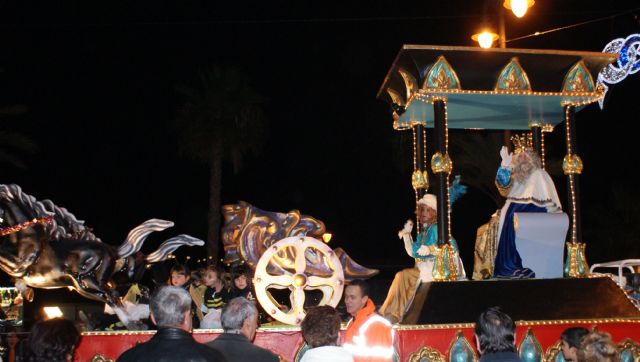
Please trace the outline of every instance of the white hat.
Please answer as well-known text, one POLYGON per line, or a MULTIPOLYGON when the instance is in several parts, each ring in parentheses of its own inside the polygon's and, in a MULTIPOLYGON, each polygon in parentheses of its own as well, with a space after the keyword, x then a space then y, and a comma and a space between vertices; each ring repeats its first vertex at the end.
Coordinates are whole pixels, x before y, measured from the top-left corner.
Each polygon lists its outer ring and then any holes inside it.
POLYGON ((416 203, 421 204, 422 204, 434 210, 437 210, 437 199, 435 195, 431 194, 426 194, 416 203))

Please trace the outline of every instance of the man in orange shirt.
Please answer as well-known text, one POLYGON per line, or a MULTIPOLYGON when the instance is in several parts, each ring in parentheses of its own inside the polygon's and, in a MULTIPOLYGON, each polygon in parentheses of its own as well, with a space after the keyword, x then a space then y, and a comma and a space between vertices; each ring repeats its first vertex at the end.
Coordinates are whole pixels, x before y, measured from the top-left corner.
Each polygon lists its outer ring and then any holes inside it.
POLYGON ((345 334, 344 347, 353 354, 355 362, 382 362, 393 361, 394 353, 393 341, 394 339, 394 332, 391 323, 376 313, 374 304, 369 297, 369 286, 364 280, 355 280, 347 286, 344 293, 347 312, 353 316, 349 323, 345 334))

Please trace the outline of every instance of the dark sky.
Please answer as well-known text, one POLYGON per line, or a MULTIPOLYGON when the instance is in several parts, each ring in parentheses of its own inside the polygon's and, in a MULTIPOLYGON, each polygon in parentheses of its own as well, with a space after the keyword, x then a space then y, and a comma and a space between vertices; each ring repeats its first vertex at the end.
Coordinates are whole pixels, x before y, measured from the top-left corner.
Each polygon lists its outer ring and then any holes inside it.
MULTIPOLYGON (((260 155, 249 160, 237 175, 225 168, 222 195, 226 204, 242 199, 266 210, 285 212, 294 209, 321 219, 335 235, 331 245, 344 247, 356 260, 368 266, 411 264, 395 234, 414 208, 409 171, 393 150, 401 135, 392 129, 388 106, 374 97, 401 44, 474 45, 469 37, 483 20, 483 0, 425 1, 385 1, 321 2, 299 1, 227 2, 201 1, 160 2, 0 1, 0 95, 0 104, 26 104, 29 112, 0 126, 28 134, 38 142, 41 152, 27 159, 28 171, 2 165, 0 183, 16 183, 39 199, 49 198, 87 222, 104 241, 118 245, 130 229, 148 218, 157 217, 175 221, 176 227, 162 237, 184 232, 205 239, 208 184, 206 168, 178 154, 178 143, 171 125, 182 101, 175 89, 178 84, 192 84, 199 68, 211 64, 236 65, 251 77, 254 88, 267 99, 265 109, 270 125, 270 138, 260 155)), ((603 113, 594 104, 578 114, 579 145, 585 164, 583 195, 585 208, 601 208, 614 182, 631 185, 627 154, 637 152, 630 146, 638 140, 628 130, 638 118, 636 106, 640 74, 612 88, 603 113)), ((507 14, 507 39, 611 15, 636 8, 636 12, 538 37, 509 42, 507 47, 600 51, 610 40, 639 32, 639 1, 538 0, 523 20, 507 14)), ((475 230, 496 208, 485 198, 473 190, 459 202, 453 215, 454 231, 470 271, 475 230)), ((486 15, 497 11, 491 4, 486 15)), ((555 138, 564 139, 561 128, 555 138)), ((564 195, 562 179, 558 191, 564 195)))

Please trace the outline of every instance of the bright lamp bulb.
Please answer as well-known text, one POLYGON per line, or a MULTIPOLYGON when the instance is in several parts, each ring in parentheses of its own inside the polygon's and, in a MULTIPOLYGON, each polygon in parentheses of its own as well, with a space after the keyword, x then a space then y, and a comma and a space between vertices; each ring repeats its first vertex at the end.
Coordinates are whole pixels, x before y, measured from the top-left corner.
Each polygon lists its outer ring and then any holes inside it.
POLYGON ((516 17, 521 18, 525 15, 528 9, 529 5, 527 0, 510 0, 510 4, 512 11, 516 17))
POLYGON ((491 48, 492 44, 494 40, 493 35, 490 33, 485 31, 485 32, 480 33, 478 36, 478 40, 480 47, 485 48, 491 48))
POLYGON ((51 319, 63 317, 63 314, 60 308, 56 306, 53 306, 49 307, 43 307, 44 312, 46 317, 46 319, 51 319))

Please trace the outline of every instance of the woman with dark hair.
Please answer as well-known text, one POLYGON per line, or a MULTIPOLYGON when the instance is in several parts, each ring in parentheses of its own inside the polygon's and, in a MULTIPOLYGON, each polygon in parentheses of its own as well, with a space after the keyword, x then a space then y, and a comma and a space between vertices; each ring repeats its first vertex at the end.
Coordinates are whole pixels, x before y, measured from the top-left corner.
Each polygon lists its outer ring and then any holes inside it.
POLYGON ((300 362, 318 362, 322 361, 343 362, 353 362, 353 357, 351 353, 339 345, 339 336, 341 321, 339 313, 332 306, 317 306, 309 309, 304 319, 301 324, 301 330, 303 337, 309 348, 301 358, 300 362))
POLYGON ((80 334, 72 321, 60 318, 37 322, 31 330, 29 340, 28 338, 30 351, 28 361, 35 362, 68 362, 73 361, 74 351, 80 340, 80 334))

